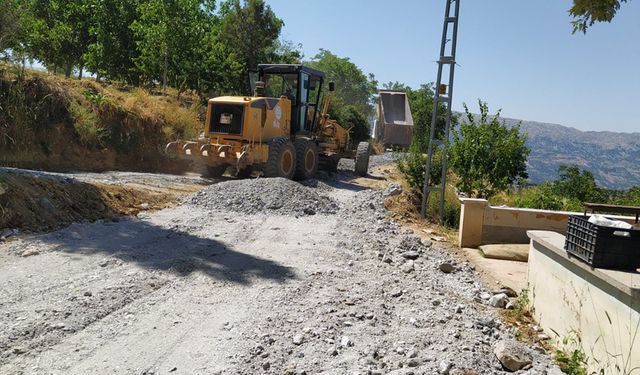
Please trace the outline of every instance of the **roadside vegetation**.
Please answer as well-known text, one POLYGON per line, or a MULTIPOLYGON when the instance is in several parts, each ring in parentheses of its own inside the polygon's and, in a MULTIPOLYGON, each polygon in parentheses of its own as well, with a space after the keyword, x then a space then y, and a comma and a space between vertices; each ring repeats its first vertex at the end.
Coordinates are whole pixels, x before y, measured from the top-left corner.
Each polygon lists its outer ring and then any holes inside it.
POLYGON ((323 70, 328 80, 337 84, 329 114, 350 130, 355 143, 369 138, 369 120, 373 115, 377 82, 372 74, 366 74, 347 57, 340 57, 325 49, 306 60, 301 51, 302 46, 281 38, 283 22, 263 0, 230 0, 222 1, 180 0, 169 3, 156 0, 86 0, 78 1, 0 0, 3 11, 0 35, 0 164, 19 167, 53 169, 80 169, 89 170, 126 169, 175 172, 184 169, 183 163, 168 163, 163 153, 164 145, 171 140, 196 138, 202 130, 205 103, 211 96, 251 94, 249 74, 260 63, 302 63, 323 70), (44 68, 44 72, 28 69, 28 62, 44 68))
MULTIPOLYGON (((500 111, 490 116, 488 104, 479 99, 479 114, 473 114, 467 106, 461 119, 456 116, 452 118, 452 135, 450 144, 447 150, 450 168, 447 177, 448 185, 445 200, 444 225, 455 229, 459 223, 460 207, 458 196, 488 199, 491 204, 525 208, 565 211, 582 211, 584 202, 621 205, 640 206, 640 185, 626 190, 612 190, 598 186, 593 174, 576 165, 562 166, 557 170, 558 179, 531 186, 527 181, 526 162, 531 151, 526 145, 526 134, 520 131, 519 126, 509 127, 500 119, 500 111)), ((414 137, 408 152, 396 163, 411 188, 412 200, 417 207, 421 201, 432 111, 433 91, 428 85, 417 91, 407 89, 413 111, 416 106, 414 137)), ((435 154, 430 177, 432 185, 439 185, 442 157, 439 150, 435 154)), ((439 198, 436 193, 429 196, 428 209, 430 216, 435 217, 439 198)), ((444 119, 438 118, 436 134, 443 134, 444 119)), ((395 83, 385 85, 390 88, 402 88, 402 84, 395 83)), ((444 107, 437 112, 444 113, 444 107)))
POLYGON ((154 95, 143 89, 119 84, 97 83, 92 80, 71 80, 55 75, 25 70, 16 75, 11 65, 0 65, 6 69, 0 72, 0 164, 7 166, 60 170, 69 169, 93 170, 126 169, 173 172, 180 172, 186 165, 182 163, 167 163, 162 151, 165 144, 176 137, 192 138, 199 134, 202 126, 199 98, 192 94, 183 94, 179 101, 173 88, 168 90, 169 95, 154 95))
POLYGON ((615 190, 603 188, 598 186, 592 173, 575 165, 559 167, 557 172, 559 176, 556 180, 550 181, 534 186, 513 187, 490 198, 490 202, 495 205, 504 205, 516 207, 552 210, 571 211, 582 211, 584 202, 619 205, 640 206, 640 186, 633 187, 627 190, 615 190))

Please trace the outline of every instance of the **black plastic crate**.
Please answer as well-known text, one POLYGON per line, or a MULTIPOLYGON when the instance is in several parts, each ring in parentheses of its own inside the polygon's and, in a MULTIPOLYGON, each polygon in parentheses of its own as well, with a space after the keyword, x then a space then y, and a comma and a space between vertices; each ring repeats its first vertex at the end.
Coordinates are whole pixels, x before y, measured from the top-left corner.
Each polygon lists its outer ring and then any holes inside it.
POLYGON ((621 229, 597 225, 589 222, 589 216, 571 215, 568 220, 565 245, 565 249, 569 254, 582 260, 593 267, 615 269, 634 270, 640 267, 640 230, 630 229, 621 229))

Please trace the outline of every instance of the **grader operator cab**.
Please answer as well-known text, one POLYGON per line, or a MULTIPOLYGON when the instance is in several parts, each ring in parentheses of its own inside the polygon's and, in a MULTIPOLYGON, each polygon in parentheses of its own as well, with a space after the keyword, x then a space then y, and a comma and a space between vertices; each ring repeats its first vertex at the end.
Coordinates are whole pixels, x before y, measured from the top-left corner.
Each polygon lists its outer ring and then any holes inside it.
MULTIPOLYGON (((318 168, 336 170, 339 158, 355 158, 355 172, 359 175, 367 175, 370 149, 369 142, 360 142, 355 150, 352 144, 348 130, 329 117, 328 110, 332 95, 325 95, 321 100, 325 73, 302 65, 292 64, 260 64, 253 87, 253 96, 238 97, 234 96, 216 97, 208 101, 204 138, 197 141, 174 141, 166 146, 167 151, 205 166, 209 177, 220 177, 230 166, 238 176, 248 176, 254 171, 261 171, 264 176, 303 179, 313 178, 318 168), (322 99, 324 104, 321 111, 319 106, 322 99)), ((333 91, 333 83, 329 83, 329 91, 333 91)))

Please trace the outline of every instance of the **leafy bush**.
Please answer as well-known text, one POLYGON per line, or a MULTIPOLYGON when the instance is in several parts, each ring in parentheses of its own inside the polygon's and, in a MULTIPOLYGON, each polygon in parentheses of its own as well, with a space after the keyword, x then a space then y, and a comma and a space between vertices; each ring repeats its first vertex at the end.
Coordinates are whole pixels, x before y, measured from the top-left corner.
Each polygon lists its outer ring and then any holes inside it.
POLYGON ((82 94, 85 99, 94 107, 98 109, 102 108, 105 105, 109 103, 107 98, 101 93, 96 91, 91 91, 87 90, 82 93, 82 94))
MULTIPOLYGON (((461 204, 454 188, 448 185, 445 191, 444 211, 443 218, 443 224, 445 227, 457 229, 459 226, 459 222, 461 210, 461 204)), ((440 199, 438 194, 433 193, 429 195, 429 200, 427 203, 427 212, 430 217, 438 217, 440 199)))
POLYGON ((351 139, 353 140, 353 144, 368 140, 370 137, 370 128, 364 114, 356 107, 352 105, 347 105, 340 110, 339 119, 340 117, 339 123, 346 128, 350 130, 351 139))
MULTIPOLYGON (((425 166, 427 155, 418 152, 414 149, 396 161, 398 168, 409 184, 413 193, 416 197, 416 201, 421 203, 425 171, 425 166)), ((456 229, 459 225, 459 221, 461 206, 455 189, 448 185, 445 192, 445 198, 444 217, 443 224, 448 227, 456 229)), ((441 177, 442 160, 441 153, 435 153, 431 170, 431 182, 434 184, 439 184, 441 177)), ((427 204, 427 213, 432 217, 438 217, 440 199, 438 194, 430 194, 427 204)))
POLYGON ((73 119, 73 125, 78 136, 81 144, 91 147, 103 146, 103 138, 105 135, 105 131, 100 125, 99 119, 95 112, 74 101, 69 101, 69 111, 73 119))
POLYGON ((546 182, 541 185, 525 189, 515 198, 515 206, 519 207, 550 210, 566 210, 566 199, 564 200, 554 192, 552 185, 546 182))
MULTIPOLYGON (((565 349, 563 350, 557 349, 555 353, 555 360, 561 369, 563 373, 571 375, 585 375, 589 374, 587 369, 588 365, 588 357, 581 348, 581 339, 578 333, 574 331, 571 331, 568 336, 563 338, 562 342, 565 349)), ((602 370, 599 374, 605 374, 602 370)))
POLYGON ((453 141, 449 151, 451 168, 459 178, 456 185, 459 189, 471 197, 488 198, 499 192, 508 189, 514 182, 528 177, 526 170, 526 161, 530 151, 526 146, 526 135, 520 132, 519 126, 507 127, 504 121, 499 121, 500 111, 490 117, 487 103, 479 100, 480 116, 472 115, 465 103, 466 121, 461 122, 460 131, 454 132, 453 141))
POLYGON ((636 206, 640 206, 640 186, 636 186, 631 188, 626 192, 624 192, 620 195, 614 198, 613 200, 615 204, 623 205, 636 206))
POLYGON ((603 189, 599 188, 592 173, 586 170, 582 170, 576 165, 566 166, 562 165, 558 169, 559 178, 553 182, 553 189, 556 194, 563 197, 574 199, 580 202, 601 202, 606 200, 606 195, 603 189))
MULTIPOLYGON (((400 171, 405 177, 416 196, 421 200, 423 188, 425 172, 425 164, 427 159, 427 155, 418 151, 413 147, 409 152, 402 157, 398 159, 396 163, 400 171)), ((431 183, 435 185, 440 183, 442 163, 441 153, 434 153, 433 162, 431 168, 431 183)))
POLYGON ((577 166, 560 166, 558 172, 560 177, 553 181, 547 181, 537 186, 525 187, 519 191, 497 196, 491 198, 491 204, 501 204, 518 207, 551 210, 574 211, 582 211, 584 202, 603 203, 625 205, 640 205, 640 187, 635 187, 625 191, 614 191, 598 187, 592 173, 581 169, 577 166))

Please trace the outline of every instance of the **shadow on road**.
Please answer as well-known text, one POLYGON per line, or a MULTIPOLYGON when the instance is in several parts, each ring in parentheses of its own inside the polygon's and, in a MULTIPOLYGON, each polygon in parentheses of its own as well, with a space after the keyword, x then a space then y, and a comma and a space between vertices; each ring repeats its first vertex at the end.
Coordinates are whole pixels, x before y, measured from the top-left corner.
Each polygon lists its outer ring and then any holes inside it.
POLYGON ((81 255, 104 254, 128 262, 133 262, 146 269, 168 271, 184 276, 198 271, 217 279, 242 284, 251 284, 251 278, 269 279, 280 282, 296 277, 292 270, 276 262, 240 252, 214 239, 198 237, 188 233, 154 225, 147 222, 134 219, 123 219, 119 222, 72 226, 57 232, 41 236, 39 240, 45 243, 55 244, 58 251, 81 255))

